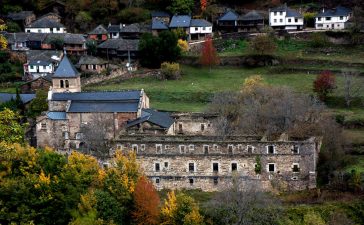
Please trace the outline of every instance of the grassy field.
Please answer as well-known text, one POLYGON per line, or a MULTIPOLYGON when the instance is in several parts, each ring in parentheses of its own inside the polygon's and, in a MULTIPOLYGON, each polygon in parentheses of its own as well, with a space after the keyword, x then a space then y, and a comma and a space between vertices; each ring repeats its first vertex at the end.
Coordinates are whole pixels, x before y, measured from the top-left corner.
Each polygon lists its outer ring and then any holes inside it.
MULTIPOLYGON (((92 86, 87 86, 85 90, 112 90, 135 89, 139 89, 143 88, 147 93, 151 100, 152 107, 163 110, 178 111, 203 111, 210 98, 214 93, 228 90, 237 91, 241 88, 245 78, 258 74, 264 77, 267 82, 272 85, 282 85, 291 87, 295 90, 305 93, 313 93, 312 88, 312 81, 316 78, 316 74, 299 73, 295 74, 275 73, 270 72, 270 68, 258 68, 254 69, 238 68, 219 68, 213 69, 210 74, 208 69, 186 66, 182 66, 183 77, 179 80, 169 80, 163 81, 153 78, 137 78, 124 81, 113 80, 100 84, 92 86)), ((355 117, 364 113, 364 109, 357 108, 349 109, 343 109, 337 108, 335 112, 340 113, 345 112, 348 116, 355 117)), ((343 88, 339 88, 332 94, 336 96, 343 96, 343 88)), ((340 87, 343 85, 343 79, 337 75, 337 86, 340 87)), ((364 77, 360 77, 360 82, 364 82, 364 77)), ((360 96, 364 98, 364 91, 360 96)))

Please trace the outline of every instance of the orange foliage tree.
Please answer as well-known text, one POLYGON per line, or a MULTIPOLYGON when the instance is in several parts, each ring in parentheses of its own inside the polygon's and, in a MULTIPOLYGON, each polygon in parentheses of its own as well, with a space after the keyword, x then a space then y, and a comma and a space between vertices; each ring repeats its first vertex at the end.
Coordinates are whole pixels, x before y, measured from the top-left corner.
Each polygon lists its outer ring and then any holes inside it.
POLYGON ((211 71, 211 67, 220 63, 220 60, 217 54, 216 50, 213 45, 213 43, 211 37, 207 37, 204 42, 200 57, 200 64, 204 66, 209 66, 209 70, 211 71))
POLYGON ((148 179, 144 176, 139 178, 139 179, 136 185, 135 190, 133 194, 135 209, 132 214, 134 220, 137 225, 142 225, 144 224, 149 225, 153 225, 158 224, 159 216, 159 210, 158 205, 159 207, 160 201, 159 197, 154 187, 148 179))
POLYGON ((204 11, 206 10, 207 4, 207 0, 200 0, 201 10, 204 11))

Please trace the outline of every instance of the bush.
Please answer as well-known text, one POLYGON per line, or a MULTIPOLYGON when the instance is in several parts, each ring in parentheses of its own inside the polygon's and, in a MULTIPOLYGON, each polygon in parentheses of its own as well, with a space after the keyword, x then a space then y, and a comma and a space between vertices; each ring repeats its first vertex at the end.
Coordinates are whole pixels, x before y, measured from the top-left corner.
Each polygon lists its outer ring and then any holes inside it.
POLYGON ((314 48, 326 47, 330 45, 330 44, 326 35, 321 33, 312 33, 310 36, 310 46, 314 48))
POLYGON ((180 39, 179 38, 177 45, 178 43, 178 46, 181 50, 181 52, 187 52, 189 47, 187 41, 180 39))
POLYGON ((306 22, 306 26, 309 27, 315 27, 315 18, 317 14, 318 13, 311 12, 307 12, 305 13, 304 14, 304 21, 306 22))
POLYGON ((277 47, 276 44, 272 38, 271 38, 267 35, 258 35, 249 42, 249 46, 251 50, 254 54, 263 55, 272 55, 275 51, 277 47))
POLYGON ((12 21, 8 21, 6 24, 7 28, 7 31, 13 33, 17 32, 21 32, 21 28, 20 27, 17 23, 12 21))
POLYGON ((179 64, 177 63, 173 63, 163 62, 161 65, 161 71, 162 79, 172 80, 176 80, 180 78, 181 77, 180 68, 179 64))

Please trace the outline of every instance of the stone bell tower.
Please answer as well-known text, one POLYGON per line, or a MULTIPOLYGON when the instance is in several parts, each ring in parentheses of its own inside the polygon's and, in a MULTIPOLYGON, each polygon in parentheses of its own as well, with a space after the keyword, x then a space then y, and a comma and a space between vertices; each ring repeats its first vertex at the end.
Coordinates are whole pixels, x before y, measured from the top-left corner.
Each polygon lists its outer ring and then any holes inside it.
POLYGON ((80 74, 69 59, 66 54, 65 54, 54 74, 52 78, 52 90, 54 93, 61 92, 81 92, 81 87, 80 74))

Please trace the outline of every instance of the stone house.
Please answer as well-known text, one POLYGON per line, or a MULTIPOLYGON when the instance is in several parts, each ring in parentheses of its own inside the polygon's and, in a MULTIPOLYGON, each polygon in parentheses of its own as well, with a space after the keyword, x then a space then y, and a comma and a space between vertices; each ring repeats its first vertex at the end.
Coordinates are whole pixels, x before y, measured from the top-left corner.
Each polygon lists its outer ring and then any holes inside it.
POLYGON ((30 50, 26 52, 27 62, 23 65, 24 71, 24 75, 23 80, 28 81, 41 77, 48 76, 52 75, 61 60, 63 55, 63 51, 45 50, 30 50))
POLYGON ((19 12, 13 12, 8 14, 7 17, 7 18, 12 20, 13 21, 17 23, 23 28, 28 25, 36 19, 36 17, 33 11, 21 11, 19 12))
POLYGON ((83 55, 87 54, 87 51, 86 40, 82 34, 76 34, 68 33, 64 35, 64 48, 67 52, 67 54, 74 55, 83 55))
POLYGON ((25 27, 25 32, 28 33, 66 33, 66 29, 65 26, 57 21, 50 19, 46 17, 44 17, 34 21, 25 27))
POLYGON ((107 57, 108 58, 113 58, 115 57, 123 59, 135 59, 138 57, 139 49, 139 40, 135 39, 136 40, 130 39, 108 39, 108 40, 104 42, 97 46, 97 50, 99 54, 107 57))
POLYGON ((264 26, 264 17, 260 14, 257 11, 253 10, 244 15, 239 16, 238 20, 237 21, 238 31, 241 32, 253 32, 260 31, 264 26))
POLYGON ((106 28, 102 25, 98 25, 95 29, 88 33, 88 39, 94 40, 98 42, 99 43, 107 40, 108 38, 108 32, 106 28))
POLYGON ((29 50, 28 43, 28 35, 30 34, 24 33, 5 33, 5 38, 6 38, 8 43, 8 47, 13 51, 25 51, 29 50))
POLYGON ((322 12, 318 14, 315 18, 315 27, 316 29, 329 30, 340 30, 348 28, 349 24, 349 20, 352 16, 352 10, 341 6, 339 6, 334 9, 322 9, 322 12))
POLYGON ((79 67, 81 71, 88 72, 100 73, 108 68, 108 62, 100 58, 92 56, 82 56, 79 61, 77 65, 78 69, 79 67))
POLYGON ((29 81, 21 85, 20 86, 20 92, 23 94, 32 94, 36 93, 37 90, 41 90, 48 91, 52 84, 52 80, 51 75, 46 75, 48 76, 42 76, 35 79, 29 81))
POLYGON ((298 12, 297 11, 290 8, 285 4, 272 9, 269 9, 269 24, 273 29, 288 30, 302 30, 303 28, 304 23, 304 19, 302 15, 298 12))

